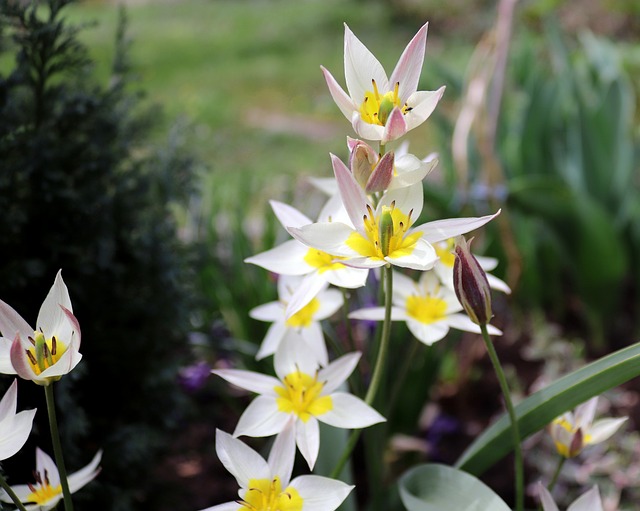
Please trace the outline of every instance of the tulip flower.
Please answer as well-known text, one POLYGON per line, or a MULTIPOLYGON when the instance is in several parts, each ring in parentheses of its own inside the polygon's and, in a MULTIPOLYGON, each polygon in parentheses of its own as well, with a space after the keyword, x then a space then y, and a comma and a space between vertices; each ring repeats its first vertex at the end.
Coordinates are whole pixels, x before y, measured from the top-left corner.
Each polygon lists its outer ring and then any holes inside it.
POLYGON ((453 272, 454 290, 460 302, 473 322, 479 325, 487 325, 492 317, 491 295, 490 288, 486 274, 475 257, 470 251, 469 245, 463 236, 457 236, 455 244, 455 259, 453 272))
MULTIPOLYGON (((58 271, 54 282, 40 309, 34 330, 12 307, 0 300, 0 332, 4 338, 12 339, 10 350, 10 359, 13 369, 21 378, 33 381, 37 384, 45 386, 67 374, 78 364, 82 357, 79 351, 81 339, 80 326, 73 312, 68 290, 61 276, 61 271, 58 271)), ((5 341, 0 348, 8 346, 5 341)))
POLYGON ((26 410, 16 413, 17 405, 17 380, 15 379, 0 401, 0 460, 4 460, 14 455, 23 447, 27 440, 31 431, 36 409, 26 410))
POLYGON ((328 361, 328 355, 320 321, 331 317, 343 304, 343 295, 336 289, 327 289, 329 283, 325 282, 323 287, 311 301, 296 313, 288 317, 286 313, 289 300, 302 281, 301 277, 281 275, 278 281, 278 301, 271 302, 255 307, 249 311, 249 316, 257 320, 272 322, 256 356, 257 361, 275 353, 282 339, 289 333, 295 333, 298 337, 316 357, 319 363, 324 366, 328 361))
POLYGON ((297 446, 311 469, 314 465, 319 451, 319 421, 338 428, 363 428, 386 420, 381 415, 363 401, 350 393, 338 390, 354 370, 360 357, 360 353, 346 354, 321 369, 313 354, 301 343, 286 337, 273 357, 276 377, 244 370, 222 369, 211 371, 234 385, 259 394, 249 405, 240 418, 232 436, 266 437, 280 433, 289 421, 293 420, 297 446))
POLYGON ((568 412, 555 419, 550 425, 549 430, 558 453, 565 458, 574 457, 581 453, 584 447, 602 442, 613 435, 627 419, 627 417, 617 418, 606 418, 593 421, 596 411, 598 395, 578 406, 574 412, 568 412))
MULTIPOLYGON (((432 271, 422 272, 418 282, 401 273, 394 272, 393 301, 391 316, 391 321, 405 321, 409 329, 418 340, 427 345, 431 345, 445 337, 451 328, 477 333, 481 332, 480 327, 472 322, 466 315, 459 313, 463 309, 453 291, 442 285, 436 275, 432 271)), ((363 320, 384 320, 385 314, 385 307, 373 307, 358 310, 349 314, 349 318, 363 320)), ((500 335, 502 331, 489 325, 489 334, 500 335)))
POLYGON ((321 65, 321 68, 333 99, 343 114, 352 124, 354 130, 361 137, 367 140, 379 141, 383 144, 396 139, 423 123, 431 114, 444 93, 444 86, 435 91, 417 91, 425 54, 428 24, 425 23, 407 45, 389 79, 381 64, 345 24, 344 49, 344 72, 348 93, 344 91, 330 72, 321 65))
MULTIPOLYGON (((603 504, 597 486, 594 486, 589 490, 568 506, 567 511, 603 511, 603 504)), ((560 511, 549 491, 541 484, 539 484, 538 489, 541 503, 544 511, 560 511)))
POLYGON ((201 511, 237 511, 241 510, 262 511, 280 510, 285 511, 334 511, 346 498, 354 487, 343 482, 325 477, 313 475, 302 475, 291 480, 295 454, 295 446, 292 428, 289 424, 276 439, 267 460, 246 444, 221 430, 216 430, 216 452, 223 465, 235 478, 239 486, 239 500, 228 502, 207 508, 201 511))
MULTIPOLYGON (((40 449, 36 447, 36 456, 35 483, 16 485, 11 488, 20 501, 25 504, 26 511, 47 511, 55 508, 63 497, 60 475, 56 466, 50 456, 40 449)), ((100 471, 99 465, 103 451, 99 450, 90 463, 80 470, 69 475, 68 480, 70 492, 75 493, 95 478, 100 471)), ((5 491, 0 490, 0 502, 13 502, 5 491)))

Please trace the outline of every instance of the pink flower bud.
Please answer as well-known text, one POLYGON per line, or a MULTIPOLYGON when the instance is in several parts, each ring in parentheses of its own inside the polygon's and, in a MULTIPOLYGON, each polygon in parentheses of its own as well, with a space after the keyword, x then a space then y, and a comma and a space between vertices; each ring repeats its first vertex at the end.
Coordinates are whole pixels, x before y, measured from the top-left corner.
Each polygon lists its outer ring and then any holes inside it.
POLYGON ((470 251, 469 246, 473 238, 468 243, 463 236, 458 236, 455 241, 454 284, 454 289, 459 301, 472 321, 480 326, 488 324, 492 316, 490 287, 485 273, 477 260, 470 251))

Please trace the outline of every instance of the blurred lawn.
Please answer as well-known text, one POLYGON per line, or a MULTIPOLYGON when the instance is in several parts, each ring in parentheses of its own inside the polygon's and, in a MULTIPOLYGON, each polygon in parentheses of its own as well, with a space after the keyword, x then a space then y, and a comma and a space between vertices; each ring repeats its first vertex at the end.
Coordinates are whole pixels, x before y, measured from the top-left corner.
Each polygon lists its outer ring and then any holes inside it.
MULTIPOLYGON (((205 186, 205 204, 214 204, 213 210, 248 202, 248 197, 260 195, 253 205, 263 212, 266 198, 284 198, 294 183, 293 176, 310 175, 331 176, 329 151, 346 158, 346 136, 355 134, 332 100, 319 67, 324 64, 343 84, 343 25, 344 21, 377 56, 389 74, 404 47, 424 20, 415 20, 415 26, 403 26, 393 22, 385 3, 350 0, 242 0, 189 0, 177 2, 130 3, 126 8, 129 21, 130 59, 141 88, 148 93, 149 100, 163 106, 168 124, 182 116, 196 126, 193 142, 209 168, 210 184, 205 186)), ((86 2, 72 7, 68 14, 71 22, 96 21, 98 26, 83 31, 81 38, 90 49, 99 76, 108 77, 119 7, 113 3, 86 2)), ((443 46, 430 35, 424 69, 427 76, 430 62, 442 57, 443 46)), ((419 155, 436 149, 426 135, 426 127, 414 135, 425 149, 411 146, 419 155)), ((158 127, 159 136, 166 137, 169 125, 158 127)), ((431 89, 441 84, 427 83, 431 89)))

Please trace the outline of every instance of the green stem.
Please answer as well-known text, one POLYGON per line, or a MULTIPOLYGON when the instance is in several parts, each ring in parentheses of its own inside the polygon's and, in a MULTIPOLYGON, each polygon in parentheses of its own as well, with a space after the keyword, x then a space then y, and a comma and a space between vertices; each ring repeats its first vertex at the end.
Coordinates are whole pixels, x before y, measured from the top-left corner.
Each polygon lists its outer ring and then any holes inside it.
POLYGON ((548 491, 551 493, 553 489, 554 488, 566 459, 564 456, 560 456, 556 469, 554 473, 551 481, 548 486, 548 491))
MULTIPOLYGON (((20 511, 26 511, 25 507, 2 475, 0 473, 0 486, 6 491, 9 496, 20 511)), ((1 504, 0 507, 1 509, 1 504)))
POLYGON ((48 415, 55 460, 59 473, 63 496, 64 506, 65 511, 73 511, 73 504, 71 498, 71 494, 68 483, 66 470, 63 457, 62 449, 56 417, 54 397, 53 384, 44 385, 45 392, 48 415))
POLYGON ((514 463, 515 471, 516 501, 516 511, 523 511, 524 501, 524 496, 523 463, 520 436, 518 423, 505 375, 494 347, 489 336, 486 324, 480 325, 484 341, 502 391, 508 414, 510 418, 515 459, 514 463))
MULTIPOLYGON (((385 314, 377 357, 369 387, 364 400, 368 405, 372 405, 375 399, 384 371, 390 337, 391 326, 392 282, 392 270, 391 266, 386 266, 382 268, 382 281, 385 291, 385 314)), ((346 463, 358 440, 360 434, 362 430, 358 428, 351 433, 342 455, 331 474, 330 477, 335 479, 339 477, 346 463)))

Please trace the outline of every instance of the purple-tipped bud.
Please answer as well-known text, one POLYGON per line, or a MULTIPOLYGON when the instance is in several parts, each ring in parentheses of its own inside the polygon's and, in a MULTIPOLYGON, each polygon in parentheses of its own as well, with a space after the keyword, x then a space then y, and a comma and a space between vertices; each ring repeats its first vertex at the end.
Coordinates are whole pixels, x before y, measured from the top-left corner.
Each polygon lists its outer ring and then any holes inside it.
POLYGON ((459 301, 472 321, 480 326, 488 324, 492 316, 491 298, 490 287, 485 272, 471 252, 469 246, 472 239, 468 243, 463 236, 458 236, 455 241, 454 284, 454 289, 459 301))
POLYGON ((369 178, 365 188, 365 193, 376 193, 385 191, 389 186, 393 177, 394 169, 394 152, 387 152, 381 157, 369 178))

